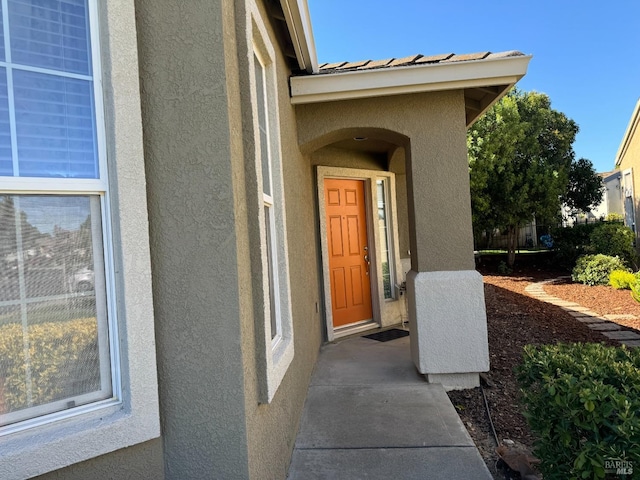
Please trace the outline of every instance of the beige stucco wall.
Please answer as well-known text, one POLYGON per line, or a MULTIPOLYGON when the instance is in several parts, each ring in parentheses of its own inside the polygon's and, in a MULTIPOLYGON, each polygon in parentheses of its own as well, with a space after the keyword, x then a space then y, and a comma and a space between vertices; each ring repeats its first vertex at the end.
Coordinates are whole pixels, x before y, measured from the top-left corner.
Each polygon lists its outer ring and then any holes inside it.
MULTIPOLYGON (((629 138, 627 148, 623 153, 615 167, 623 174, 625 170, 632 169, 634 203, 636 232, 636 247, 640 249, 640 162, 640 119, 633 125, 629 134, 629 138)), ((623 209, 625 204, 624 192, 622 192, 622 201, 623 209)))
POLYGON ((410 224, 415 223, 410 236, 412 269, 416 271, 474 270, 470 199, 466 145, 466 133, 463 91, 454 91, 332 102, 297 106, 299 142, 304 150, 314 151, 323 146, 324 142, 337 140, 335 132, 352 132, 354 127, 369 131, 381 130, 398 134, 409 141, 404 146, 407 150, 407 193, 410 224))
POLYGON ((238 181, 235 173, 244 160, 231 140, 238 131, 233 131, 229 113, 231 100, 226 71, 236 61, 228 24, 233 25, 232 1, 182 2, 140 0, 136 2, 151 240, 162 429, 167 478, 246 478, 248 473, 247 430, 244 405, 244 366, 241 340, 244 293, 238 269, 238 261, 245 242, 236 226, 243 217, 235 191, 238 181))
POLYGON ((162 453, 162 439, 157 439, 131 447, 123 449, 59 470, 37 477, 38 480, 81 480, 136 479, 160 480, 164 478, 164 467, 162 453))
POLYGON ((350 150, 328 146, 311 153, 310 161, 311 165, 318 166, 341 167, 355 168, 369 170, 386 170, 387 166, 387 155, 382 153, 375 154, 350 150))
MULTIPOLYGON (((322 341, 319 288, 317 274, 317 253, 315 231, 314 187, 311 164, 299 151, 294 110, 290 103, 288 81, 290 71, 263 8, 262 2, 257 2, 259 16, 263 19, 269 39, 275 50, 280 134, 286 214, 288 253, 295 356, 270 404, 261 404, 256 376, 260 363, 256 350, 257 337, 260 333, 254 321, 261 321, 261 316, 253 312, 261 309, 262 305, 253 305, 241 321, 245 396, 244 401, 249 479, 282 479, 286 476, 311 373, 322 341)), ((249 2, 236 2, 236 38, 238 45, 237 66, 233 68, 231 58, 227 66, 228 84, 240 86, 232 92, 231 111, 232 131, 244 126, 244 132, 250 131, 253 120, 250 102, 250 77, 247 39, 249 35, 249 2)), ((238 272, 243 291, 242 305, 248 308, 251 300, 246 286, 258 284, 253 266, 249 261, 252 245, 248 241, 239 247, 238 272)), ((238 220, 237 231, 256 242, 260 237, 258 222, 252 220, 250 207, 243 218, 238 220)), ((247 173, 245 201, 262 209, 262 198, 258 199, 255 190, 255 181, 247 173)), ((255 145, 251 135, 245 135, 242 147, 245 164, 255 162, 255 145)), ((247 170, 239 163, 234 166, 238 178, 247 170)))

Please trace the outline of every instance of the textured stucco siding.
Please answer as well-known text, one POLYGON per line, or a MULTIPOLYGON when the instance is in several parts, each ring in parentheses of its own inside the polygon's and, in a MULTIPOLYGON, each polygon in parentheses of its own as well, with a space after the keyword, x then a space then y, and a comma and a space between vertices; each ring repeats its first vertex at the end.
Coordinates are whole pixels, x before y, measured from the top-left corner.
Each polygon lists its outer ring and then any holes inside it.
POLYGON ((360 152, 327 146, 316 151, 311 154, 311 164, 319 166, 337 167, 354 168, 368 170, 378 170, 382 171, 387 170, 387 158, 386 154, 373 154, 366 152, 360 152))
POLYGON ((416 271, 468 270, 474 269, 470 198, 466 144, 466 128, 464 120, 464 99, 462 91, 454 91, 332 102, 297 106, 299 141, 304 150, 314 151, 330 141, 338 140, 336 132, 350 132, 358 128, 367 131, 389 132, 406 138, 407 159, 406 163, 408 204, 407 208, 410 224, 416 224, 410 235, 412 269, 416 271))
POLYGON ((166 475, 168 479, 225 478, 248 478, 247 430, 244 406, 244 369, 241 338, 241 314, 244 291, 238 273, 238 253, 245 240, 239 237, 235 226, 241 216, 234 193, 237 165, 243 162, 241 154, 233 148, 230 118, 230 101, 226 76, 227 64, 235 64, 235 49, 228 27, 234 23, 232 1, 176 2, 165 0, 138 0, 136 4, 151 242, 162 428, 166 475))
MULTIPOLYGON (((630 137, 628 145, 617 167, 621 174, 626 170, 631 168, 632 172, 634 195, 634 207, 636 231, 636 247, 640 250, 640 122, 638 122, 630 133, 630 137)), ((622 191, 622 208, 624 208, 625 199, 623 189, 622 191)), ((620 189, 624 188, 623 184, 620 189)))
POLYGON ((157 439, 129 448, 123 449, 59 470, 37 477, 38 480, 100 480, 123 479, 160 480, 164 478, 164 469, 162 453, 162 439, 157 439))
MULTIPOLYGON (((258 14, 263 20, 271 43, 275 50, 279 122, 286 214, 287 238, 295 355, 274 397, 269 404, 260 404, 256 368, 256 329, 254 316, 246 315, 242 321, 242 347, 245 374, 244 378, 249 477, 256 480, 283 479, 286 475, 310 378, 322 340, 322 329, 319 310, 320 300, 317 266, 315 195, 312 167, 308 159, 301 154, 298 146, 295 113, 289 98, 288 79, 290 72, 261 2, 257 2, 258 14)), ((236 2, 236 27, 239 56, 237 76, 237 102, 230 102, 238 108, 232 110, 232 117, 246 126, 253 122, 247 101, 250 97, 248 62, 248 13, 243 2, 236 2)), ((248 243, 245 250, 239 250, 239 272, 241 285, 251 285, 252 267, 247 260, 250 256, 248 243)), ((244 162, 255 162, 253 139, 245 135, 244 162)), ((245 226, 238 227, 254 240, 259 234, 257 224, 244 218, 245 226)), ((247 198, 249 204, 253 201, 250 189, 255 189, 248 181, 247 198)), ((252 1, 245 3, 250 9, 252 1)))

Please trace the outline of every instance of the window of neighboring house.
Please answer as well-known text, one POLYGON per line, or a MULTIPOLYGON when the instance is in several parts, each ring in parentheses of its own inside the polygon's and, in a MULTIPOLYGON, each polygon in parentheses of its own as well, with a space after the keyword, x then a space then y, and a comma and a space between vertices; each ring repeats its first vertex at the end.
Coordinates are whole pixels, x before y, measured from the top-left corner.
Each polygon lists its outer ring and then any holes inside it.
POLYGON ((0 0, 0 452, 0 477, 28 478, 159 436, 159 428, 152 309, 142 147, 140 116, 137 75, 130 81, 122 72, 136 71, 134 7, 125 1, 106 5, 96 0, 0 0), (126 25, 106 39, 115 41, 105 56, 113 77, 102 78, 98 26, 98 15, 107 17, 103 25, 126 25), (108 84, 111 130, 105 130, 102 83, 108 84), (106 143, 110 152, 110 169, 117 179, 111 188, 107 176, 106 143), (127 328, 117 329, 116 308, 121 322, 128 319, 127 328), (126 372, 126 388, 121 388, 121 372, 126 372), (119 215, 112 226, 111 209, 119 215), (116 138, 115 130, 128 132, 116 138))
POLYGON ((276 83, 275 54, 259 15, 254 11, 253 20, 253 54, 251 58, 254 94, 253 114, 254 118, 256 150, 256 176, 260 187, 259 198, 262 207, 257 213, 260 235, 260 249, 263 253, 261 265, 262 291, 261 295, 264 313, 263 331, 258 345, 260 364, 265 366, 264 371, 259 372, 260 400, 264 404, 271 401, 293 358, 293 335, 287 250, 285 212, 283 190, 282 165, 276 83))
POLYGON ((393 256, 391 249, 391 237, 388 201, 388 180, 384 179, 376 179, 378 211, 378 225, 380 237, 380 243, 381 249, 380 254, 382 265, 382 280, 385 299, 394 299, 392 284, 392 280, 395 276, 393 270, 393 264, 392 260, 393 256))
POLYGON ((83 1, 54 1, 4 0, 2 4, 2 48, 0 52, 0 235, 0 427, 73 408, 112 397, 118 389, 112 376, 109 336, 109 300, 107 296, 104 245, 110 240, 105 230, 107 182, 98 135, 103 127, 95 108, 97 99, 91 48, 88 7, 83 1))

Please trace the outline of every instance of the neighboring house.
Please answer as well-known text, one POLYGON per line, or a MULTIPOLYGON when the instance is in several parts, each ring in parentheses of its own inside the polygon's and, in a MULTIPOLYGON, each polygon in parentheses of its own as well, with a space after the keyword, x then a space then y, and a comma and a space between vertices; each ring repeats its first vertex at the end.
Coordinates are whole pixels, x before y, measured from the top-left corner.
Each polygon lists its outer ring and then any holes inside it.
POLYGON ((406 279, 412 355, 417 368, 428 380, 452 387, 474 386, 489 364, 482 280, 474 265, 465 129, 525 74, 530 57, 518 53, 424 56, 318 66, 306 0, 171 1, 165 0, 10 0, 1 3, 0 82, 0 390, 0 478, 87 479, 285 478, 309 381, 322 342, 346 335, 400 322, 404 307, 398 286, 406 279), (78 276, 92 279, 83 289, 69 287, 78 276))
POLYGON ((622 208, 625 224, 634 230, 636 237, 636 245, 640 247, 639 234, 637 227, 639 221, 638 202, 637 193, 634 187, 640 180, 640 98, 636 105, 625 133, 616 156, 615 166, 621 176, 622 208))
POLYGON ((604 219, 610 214, 624 215, 623 206, 624 190, 622 187, 622 176, 619 170, 613 170, 615 171, 600 173, 599 175, 602 179, 604 189, 602 200, 599 205, 593 208, 590 212, 591 216, 596 220, 604 219))
POLYGON ((597 173, 602 179, 602 183, 604 188, 601 202, 586 213, 581 212, 576 215, 564 204, 562 208, 563 220, 563 226, 572 226, 575 224, 594 223, 605 219, 608 214, 614 214, 624 215, 623 207, 624 203, 624 190, 622 187, 622 175, 618 169, 610 172, 597 173))

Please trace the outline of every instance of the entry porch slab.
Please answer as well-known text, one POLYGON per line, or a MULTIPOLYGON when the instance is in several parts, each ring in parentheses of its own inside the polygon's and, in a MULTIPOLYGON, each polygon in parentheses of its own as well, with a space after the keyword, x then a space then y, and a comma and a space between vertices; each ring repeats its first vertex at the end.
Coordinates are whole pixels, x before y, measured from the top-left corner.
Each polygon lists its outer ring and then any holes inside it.
POLYGON ((390 478, 447 480, 452 478, 482 480, 491 480, 491 476, 444 390, 441 384, 427 383, 422 375, 418 374, 412 361, 407 337, 387 342, 380 342, 359 337, 323 347, 310 386, 288 476, 289 480, 340 479, 364 478, 386 480, 390 478))

